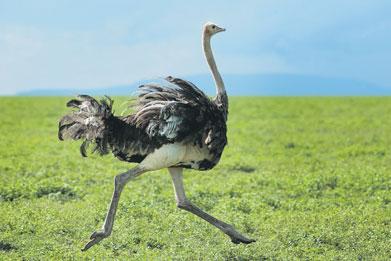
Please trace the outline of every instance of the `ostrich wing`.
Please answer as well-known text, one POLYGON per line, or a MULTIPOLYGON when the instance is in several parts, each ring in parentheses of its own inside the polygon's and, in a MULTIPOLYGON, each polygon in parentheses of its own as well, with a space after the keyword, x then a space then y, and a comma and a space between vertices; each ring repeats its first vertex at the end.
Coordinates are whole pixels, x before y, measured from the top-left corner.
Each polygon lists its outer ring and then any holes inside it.
POLYGON ((226 130, 225 123, 222 113, 214 102, 193 84, 187 81, 178 78, 168 77, 166 79, 172 86, 165 86, 154 84, 141 85, 139 89, 139 95, 135 107, 137 111, 132 117, 132 121, 138 126, 144 129, 149 136, 162 139, 168 142, 180 142, 184 140, 190 140, 202 146, 203 144, 216 146, 216 138, 218 138, 218 143, 225 145, 226 141, 225 130, 226 130))

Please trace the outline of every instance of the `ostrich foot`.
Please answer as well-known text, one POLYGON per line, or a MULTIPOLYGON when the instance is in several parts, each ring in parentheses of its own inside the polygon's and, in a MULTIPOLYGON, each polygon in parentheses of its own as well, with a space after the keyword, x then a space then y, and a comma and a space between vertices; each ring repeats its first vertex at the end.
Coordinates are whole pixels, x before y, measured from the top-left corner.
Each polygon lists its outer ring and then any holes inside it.
POLYGON ((86 251, 94 245, 98 243, 104 239, 105 238, 109 236, 110 234, 104 231, 94 231, 90 237, 90 241, 86 244, 82 250, 82 251, 86 251))
POLYGON ((226 225, 227 228, 225 232, 231 239, 231 242, 235 244, 243 243, 244 244, 249 244, 257 241, 253 239, 250 239, 244 236, 234 229, 233 226, 229 225, 226 225))
POLYGON ((231 236, 231 242, 235 244, 241 244, 239 243, 248 244, 255 242, 256 242, 256 240, 247 238, 241 235, 237 236, 234 236, 236 237, 231 236))

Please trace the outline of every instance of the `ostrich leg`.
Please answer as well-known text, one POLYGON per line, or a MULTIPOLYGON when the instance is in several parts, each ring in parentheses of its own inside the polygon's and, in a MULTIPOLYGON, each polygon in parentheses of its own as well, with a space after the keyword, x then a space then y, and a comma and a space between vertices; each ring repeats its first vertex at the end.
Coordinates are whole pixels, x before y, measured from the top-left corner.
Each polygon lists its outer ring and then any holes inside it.
POLYGON ((176 201, 179 208, 183 209, 192 213, 203 219, 219 229, 231 238, 231 241, 236 244, 243 243, 248 244, 256 241, 255 240, 247 238, 234 229, 232 225, 226 223, 210 215, 199 208, 188 200, 187 200, 184 189, 183 182, 182 168, 169 168, 170 175, 171 175, 175 192, 176 201))
POLYGON ((121 193, 124 187, 130 180, 135 178, 140 175, 146 171, 141 168, 137 166, 136 167, 128 171, 118 175, 115 178, 114 186, 114 190, 109 208, 103 225, 101 231, 96 231, 91 235, 90 240, 85 246, 82 250, 83 251, 87 250, 111 234, 114 222, 116 212, 121 193))

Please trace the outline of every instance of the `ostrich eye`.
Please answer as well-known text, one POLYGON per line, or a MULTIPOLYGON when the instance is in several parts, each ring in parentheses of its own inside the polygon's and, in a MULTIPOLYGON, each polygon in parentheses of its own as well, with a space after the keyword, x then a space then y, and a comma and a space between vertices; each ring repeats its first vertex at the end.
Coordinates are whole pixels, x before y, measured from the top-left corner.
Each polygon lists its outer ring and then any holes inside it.
POLYGON ((217 27, 214 25, 213 24, 212 29, 215 29, 217 27))

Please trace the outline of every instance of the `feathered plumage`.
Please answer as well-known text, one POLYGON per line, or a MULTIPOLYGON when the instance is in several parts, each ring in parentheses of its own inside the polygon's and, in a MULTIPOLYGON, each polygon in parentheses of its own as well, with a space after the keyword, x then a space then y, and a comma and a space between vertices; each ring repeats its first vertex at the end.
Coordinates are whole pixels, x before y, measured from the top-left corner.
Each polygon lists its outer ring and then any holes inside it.
POLYGON ((209 155, 207 164, 192 164, 180 163, 185 167, 201 169, 209 169, 217 163, 227 142, 226 135, 225 113, 199 89, 193 83, 177 78, 167 77, 168 86, 153 84, 140 85, 137 99, 133 105, 135 113, 125 117, 114 116, 112 112, 112 100, 108 97, 99 102, 90 96, 81 95, 67 103, 68 107, 76 108, 77 110, 65 116, 60 120, 59 129, 59 136, 60 140, 66 139, 83 140, 80 151, 86 157, 86 149, 91 142, 94 146, 93 150, 103 154, 107 154, 110 149, 115 156, 123 160, 133 162, 140 162, 150 153, 165 144, 172 143, 190 144, 202 148, 206 145, 209 155))
POLYGON ((112 117, 112 107, 113 101, 107 97, 99 102, 90 96, 84 95, 80 95, 75 99, 71 100, 67 103, 67 107, 77 108, 78 110, 66 115, 62 117, 59 123, 59 127, 58 136, 60 140, 69 139, 77 140, 82 139, 84 140, 80 148, 81 154, 86 157, 86 149, 91 142, 94 142, 94 150, 102 154, 107 154, 108 150, 108 143, 107 143, 109 134, 108 129, 107 122, 110 117, 112 117))
POLYGON ((135 105, 137 112, 133 118, 138 126, 144 127, 149 136, 156 136, 164 139, 168 142, 173 142, 192 141, 200 146, 207 145, 213 154, 220 149, 213 141, 216 138, 223 148, 226 143, 226 128, 224 112, 199 89, 192 83, 178 78, 168 77, 166 79, 169 83, 173 84, 173 88, 151 84, 140 86, 138 99, 135 105))

